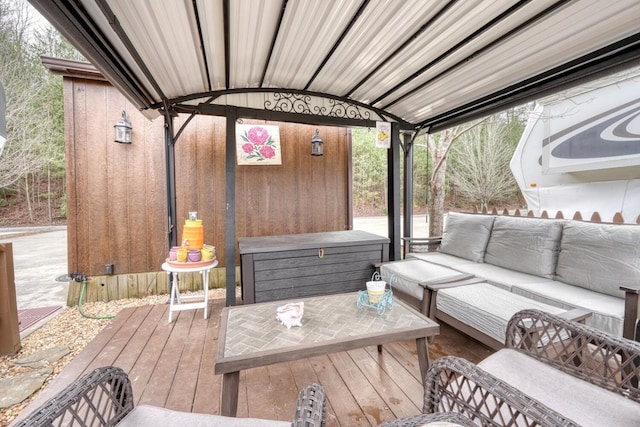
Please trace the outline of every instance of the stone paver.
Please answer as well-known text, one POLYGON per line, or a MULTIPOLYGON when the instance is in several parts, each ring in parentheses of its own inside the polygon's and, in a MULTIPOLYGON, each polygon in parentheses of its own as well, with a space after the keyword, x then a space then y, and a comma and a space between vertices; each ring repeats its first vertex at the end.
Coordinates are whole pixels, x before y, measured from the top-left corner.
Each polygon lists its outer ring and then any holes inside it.
POLYGON ((71 352, 67 345, 61 345, 46 349, 36 353, 34 353, 16 360, 13 362, 17 365, 38 368, 46 366, 51 363, 55 362, 71 352))
POLYGON ((53 368, 49 367, 33 371, 24 375, 13 377, 0 379, 0 408, 7 408, 23 401, 36 391, 41 388, 45 381, 53 373, 53 368))

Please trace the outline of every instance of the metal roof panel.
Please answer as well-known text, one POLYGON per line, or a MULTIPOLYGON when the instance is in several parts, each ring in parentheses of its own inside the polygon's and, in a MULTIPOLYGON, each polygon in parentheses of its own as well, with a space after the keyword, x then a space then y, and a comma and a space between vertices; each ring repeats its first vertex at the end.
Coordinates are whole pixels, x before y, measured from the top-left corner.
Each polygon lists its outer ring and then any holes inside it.
MULTIPOLYGON (((164 0, 30 0, 95 66, 142 110, 182 100, 201 98, 214 91, 263 87, 295 91, 306 90, 325 93, 334 99, 348 98, 381 108, 416 125, 433 123, 468 114, 469 109, 492 103, 496 107, 517 100, 524 101, 557 85, 575 84, 592 75, 636 64, 640 58, 640 1, 620 0, 605 3, 601 0, 502 0, 490 2, 478 0, 164 0), (592 57, 598 49, 605 49, 597 58, 592 57)), ((258 97, 251 95, 244 101, 256 108, 258 97)), ((241 96, 232 96, 233 102, 243 102, 241 96)))
POLYGON ((324 1, 289 1, 268 70, 266 75, 265 86, 303 89, 314 73, 356 11, 360 4, 360 0, 326 0, 324 1))
POLYGON ((186 1, 163 2, 162 7, 158 7, 158 2, 151 0, 141 0, 133 2, 124 0, 109 0, 109 4, 142 60, 154 77, 166 96, 172 97, 191 92, 200 92, 208 89, 204 59, 201 51, 191 3, 186 1))

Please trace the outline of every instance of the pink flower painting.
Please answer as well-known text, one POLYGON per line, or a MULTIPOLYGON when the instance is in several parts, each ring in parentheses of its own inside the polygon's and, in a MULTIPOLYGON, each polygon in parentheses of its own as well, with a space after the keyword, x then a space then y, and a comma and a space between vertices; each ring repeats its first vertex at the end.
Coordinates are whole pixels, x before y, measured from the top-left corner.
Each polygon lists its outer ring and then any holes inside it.
POLYGON ((262 127, 258 126, 254 126, 247 132, 245 134, 248 141, 257 146, 263 145, 270 140, 270 136, 267 130, 262 127))
POLYGON ((241 125, 236 125, 237 145, 237 160, 239 165, 258 164, 281 164, 279 129, 277 126, 258 125, 241 125))
POLYGON ((274 157, 275 156, 275 152, 274 148, 268 145, 266 145, 259 150, 260 154, 266 159, 270 159, 274 157))

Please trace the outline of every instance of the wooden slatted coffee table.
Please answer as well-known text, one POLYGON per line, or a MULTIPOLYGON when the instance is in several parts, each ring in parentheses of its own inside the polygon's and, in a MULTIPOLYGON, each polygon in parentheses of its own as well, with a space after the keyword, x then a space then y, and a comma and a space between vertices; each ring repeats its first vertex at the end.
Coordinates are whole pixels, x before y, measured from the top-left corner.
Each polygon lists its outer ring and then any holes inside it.
POLYGON ((221 410, 222 415, 235 416, 238 402, 239 374, 241 370, 301 359, 309 357, 409 339, 416 339, 420 370, 423 379, 429 366, 427 338, 439 334, 439 325, 397 299, 393 302, 393 307, 380 315, 372 308, 357 309, 357 293, 341 294, 229 307, 224 308, 222 312, 215 366, 215 374, 223 374, 223 384, 221 410), (285 304, 304 300, 304 314, 301 327, 286 328, 276 320, 276 308, 285 304))

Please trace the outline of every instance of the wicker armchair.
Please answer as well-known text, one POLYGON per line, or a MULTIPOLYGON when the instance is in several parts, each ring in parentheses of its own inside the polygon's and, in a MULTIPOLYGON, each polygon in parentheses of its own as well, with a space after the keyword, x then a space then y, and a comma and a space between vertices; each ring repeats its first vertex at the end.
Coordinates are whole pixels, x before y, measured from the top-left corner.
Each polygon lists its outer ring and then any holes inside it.
POLYGON ((588 326, 537 310, 524 310, 515 314, 508 323, 506 337, 506 347, 515 349, 569 374, 640 403, 640 390, 638 386, 638 377, 640 373, 640 343, 608 334, 588 326))
POLYGON ((143 405, 134 409, 131 384, 127 374, 120 368, 109 366, 99 368, 77 380, 33 412, 20 420, 15 426, 23 427, 56 426, 115 426, 119 424, 141 426, 148 425, 159 426, 157 419, 161 416, 162 426, 212 425, 281 426, 308 427, 325 425, 326 403, 324 388, 313 382, 300 391, 295 413, 293 423, 266 420, 246 419, 246 423, 239 419, 215 415, 183 413, 143 405))
MULTIPOLYGON (((457 357, 444 357, 434 362, 425 378, 424 414, 459 412, 478 425, 487 426, 523 425, 528 426, 575 426, 584 424, 584 417, 610 417, 609 422, 600 420, 598 425, 616 425, 633 423, 640 419, 640 391, 637 386, 640 373, 640 343, 608 334, 574 321, 536 310, 525 310, 514 314, 507 327, 506 347, 476 365, 457 357), (558 380, 586 384, 577 389, 570 385, 563 395, 555 397, 558 380), (575 419, 578 400, 582 403, 597 401, 602 403, 587 403, 594 413, 581 413, 583 420, 575 419), (550 388, 544 388, 540 394, 541 375, 549 375, 550 388), (531 394, 520 387, 538 384, 537 394, 531 394), (609 397, 619 403, 613 406, 605 402, 609 397), (539 372, 531 371, 531 365, 537 364, 539 372), (591 398, 584 393, 593 390, 591 398)), ((419 425, 407 423, 398 425, 419 425)))
POLYGON ((425 378, 424 413, 451 412, 461 413, 478 425, 499 427, 504 426, 545 426, 549 427, 568 426, 577 426, 573 422, 526 395, 517 389, 483 370, 467 360, 449 355, 434 361, 425 378))

